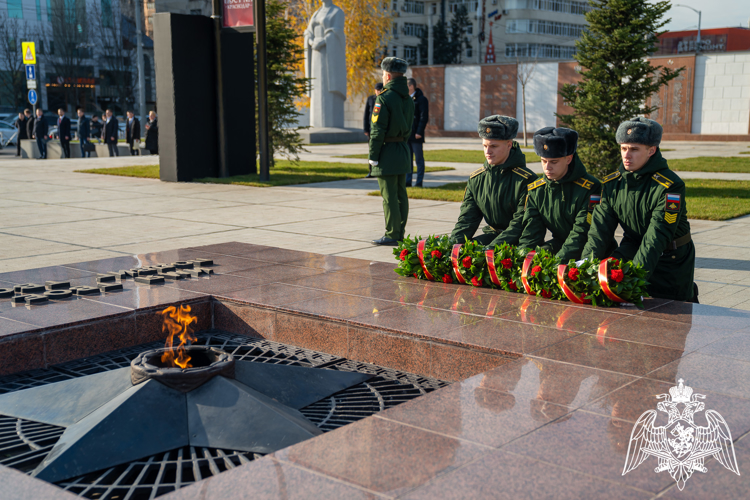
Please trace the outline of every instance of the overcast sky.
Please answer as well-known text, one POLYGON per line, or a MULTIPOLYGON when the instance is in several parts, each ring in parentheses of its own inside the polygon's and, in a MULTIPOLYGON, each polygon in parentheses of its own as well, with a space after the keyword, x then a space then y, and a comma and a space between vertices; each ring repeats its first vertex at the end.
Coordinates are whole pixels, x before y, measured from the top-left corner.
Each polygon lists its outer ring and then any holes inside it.
MULTIPOLYGON (((734 27, 741 26, 747 28, 750 15, 750 0, 672 0, 672 8, 665 16, 672 19, 665 29, 672 31, 678 31, 697 28, 698 20, 698 14, 687 8, 674 6, 678 4, 683 4, 698 10, 702 11, 701 29, 725 27, 734 27)), ((655 0, 648 0, 653 4, 655 0)))

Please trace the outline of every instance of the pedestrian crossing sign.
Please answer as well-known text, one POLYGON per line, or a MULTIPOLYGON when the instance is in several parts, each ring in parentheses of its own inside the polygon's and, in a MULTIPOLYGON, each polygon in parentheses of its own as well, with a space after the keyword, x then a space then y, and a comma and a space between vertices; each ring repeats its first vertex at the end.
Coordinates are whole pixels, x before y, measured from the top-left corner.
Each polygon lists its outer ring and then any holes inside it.
POLYGON ((36 64, 35 43, 33 42, 22 42, 22 47, 23 63, 27 65, 31 65, 36 64))

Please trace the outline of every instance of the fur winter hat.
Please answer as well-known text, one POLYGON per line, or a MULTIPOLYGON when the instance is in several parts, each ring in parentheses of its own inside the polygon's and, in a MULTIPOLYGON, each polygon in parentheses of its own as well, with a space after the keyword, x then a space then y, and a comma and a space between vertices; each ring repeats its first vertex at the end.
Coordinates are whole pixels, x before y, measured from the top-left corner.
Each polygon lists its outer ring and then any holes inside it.
POLYGON ((643 144, 649 146, 658 146, 661 141, 663 130, 662 126, 654 120, 642 117, 636 117, 620 124, 616 133, 616 140, 618 144, 629 143, 643 144))
POLYGON ((494 115, 481 119, 478 125, 478 131, 479 137, 483 139, 506 140, 510 140, 515 139, 518 131, 518 121, 514 118, 502 115, 494 115))
POLYGON ((403 59, 395 57, 386 57, 381 63, 381 69, 389 73, 406 73, 408 67, 408 63, 403 59))
POLYGON ((537 155, 544 158, 559 158, 574 154, 576 150, 578 137, 578 133, 572 129, 564 128, 546 127, 535 132, 533 139, 534 149, 537 155))

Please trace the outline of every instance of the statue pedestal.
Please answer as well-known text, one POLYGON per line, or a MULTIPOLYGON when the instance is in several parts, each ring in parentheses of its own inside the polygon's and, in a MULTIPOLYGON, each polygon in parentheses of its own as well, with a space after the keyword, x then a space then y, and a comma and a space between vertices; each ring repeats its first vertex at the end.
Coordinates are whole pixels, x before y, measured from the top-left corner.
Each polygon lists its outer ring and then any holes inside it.
POLYGON ((346 128, 331 128, 311 128, 299 130, 298 132, 302 139, 304 144, 319 144, 323 143, 330 144, 353 143, 365 143, 369 141, 368 137, 364 133, 362 129, 346 128))

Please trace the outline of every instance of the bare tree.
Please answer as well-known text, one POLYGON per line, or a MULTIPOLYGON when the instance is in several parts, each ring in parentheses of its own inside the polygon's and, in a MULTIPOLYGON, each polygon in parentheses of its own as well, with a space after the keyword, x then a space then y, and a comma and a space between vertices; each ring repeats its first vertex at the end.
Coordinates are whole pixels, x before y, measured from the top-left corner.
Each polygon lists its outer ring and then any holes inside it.
POLYGON ((24 63, 21 48, 21 42, 33 39, 27 24, 19 19, 9 17, 4 13, 0 13, 0 65, 3 69, 0 73, 0 93, 6 95, 9 99, 9 104, 16 108, 23 107, 25 103, 26 87, 24 63))
POLYGON ((522 92, 523 133, 524 141, 524 146, 528 146, 527 130, 526 104, 525 99, 525 92, 527 84, 533 80, 537 65, 537 61, 536 57, 531 61, 521 62, 518 54, 518 50, 516 49, 517 80, 521 86, 522 92))
MULTIPOLYGON (((97 38, 95 56, 100 66, 100 97, 110 97, 115 99, 119 106, 122 113, 132 106, 134 99, 134 93, 135 75, 133 63, 136 59, 135 54, 136 47, 132 41, 135 34, 135 27, 130 25, 113 7, 103 10, 101 2, 94 2, 90 18, 92 22, 92 28, 97 38)), ((119 8, 125 8, 127 4, 122 3, 119 8)))

